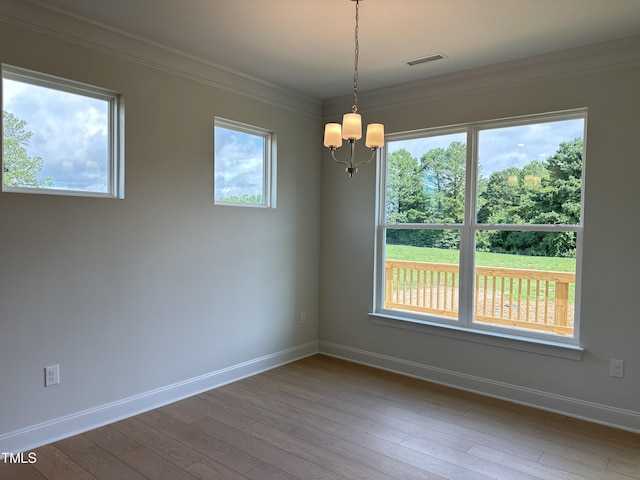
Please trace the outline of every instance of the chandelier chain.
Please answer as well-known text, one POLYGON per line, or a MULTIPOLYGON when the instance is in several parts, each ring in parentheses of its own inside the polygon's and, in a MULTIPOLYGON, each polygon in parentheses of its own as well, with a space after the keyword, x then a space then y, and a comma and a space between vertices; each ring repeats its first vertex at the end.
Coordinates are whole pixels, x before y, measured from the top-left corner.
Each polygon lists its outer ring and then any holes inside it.
POLYGON ((358 112, 359 38, 359 0, 350 0, 356 3, 355 13, 354 52, 353 97, 352 113, 343 115, 343 123, 329 123, 325 124, 324 144, 329 150, 334 161, 345 166, 350 178, 358 171, 358 166, 369 163, 374 160, 379 149, 384 146, 384 126, 379 123, 368 124, 365 139, 365 146, 371 150, 371 156, 365 161, 356 161, 355 154, 357 140, 362 139, 362 125, 361 116, 358 112), (344 140, 348 140, 350 152, 348 161, 339 160, 335 154, 336 150, 342 146, 344 140))
POLYGON ((354 68, 354 78, 353 82, 354 86, 354 104, 352 108, 352 113, 357 113, 358 109, 358 100, 357 96, 358 90, 358 71, 359 49, 359 0, 355 0, 356 2, 355 29, 355 35, 354 68))

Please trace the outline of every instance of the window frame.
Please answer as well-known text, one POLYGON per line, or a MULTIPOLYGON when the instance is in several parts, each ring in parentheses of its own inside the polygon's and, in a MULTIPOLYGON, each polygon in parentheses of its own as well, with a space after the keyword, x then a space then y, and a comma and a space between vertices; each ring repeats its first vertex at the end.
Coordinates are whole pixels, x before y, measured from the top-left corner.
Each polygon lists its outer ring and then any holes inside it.
POLYGON ((260 208, 276 208, 276 151, 275 153, 276 144, 275 133, 270 130, 228 119, 219 117, 214 117, 214 190, 213 194, 214 198, 214 205, 247 207, 260 208), (237 202, 233 202, 216 199, 215 186, 216 179, 215 130, 216 127, 251 135, 261 137, 263 141, 262 168, 262 203, 237 202))
MULTIPOLYGON (((35 187, 16 187, 4 184, 4 158, 0 172, 0 183, 2 187, 2 192, 91 197, 124 199, 124 96, 117 92, 71 80, 6 64, 1 64, 2 78, 49 89, 104 101, 107 103, 108 117, 107 192, 88 191, 59 188, 35 187)), ((0 100, 4 108, 4 94, 0 100)), ((0 137, 4 139, 4 132, 0 137)))
POLYGON ((381 325, 396 327, 470 341, 576 359, 581 358, 580 335, 580 302, 584 223, 587 116, 587 108, 581 108, 563 111, 476 122, 387 134, 385 140, 385 146, 378 159, 377 174, 378 179, 375 246, 375 274, 372 322, 381 325), (478 146, 479 131, 485 130, 565 120, 580 119, 584 121, 580 220, 577 225, 523 224, 497 224, 481 223, 477 222, 478 146), (478 230, 573 231, 576 236, 576 273, 574 327, 573 336, 564 336, 485 324, 474 322, 473 310, 475 285, 475 237, 478 230), (388 146, 390 142, 445 135, 454 133, 466 133, 466 158, 464 220, 462 224, 434 224, 386 223, 387 165, 388 146), (458 319, 449 319, 431 314, 384 308, 385 290, 386 231, 396 229, 437 229, 458 230, 460 234, 458 319))

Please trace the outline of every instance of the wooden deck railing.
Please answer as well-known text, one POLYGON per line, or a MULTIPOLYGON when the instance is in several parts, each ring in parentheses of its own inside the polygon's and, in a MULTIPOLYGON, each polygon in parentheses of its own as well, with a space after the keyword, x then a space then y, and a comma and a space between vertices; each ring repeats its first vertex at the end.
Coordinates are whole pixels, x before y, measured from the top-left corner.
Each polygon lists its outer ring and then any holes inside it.
MULTIPOLYGON (((570 300, 570 290, 575 286, 575 273, 478 266, 476 270, 474 312, 474 321, 484 323, 536 330, 563 335, 573 335, 574 304, 570 300)), ((386 260, 385 308, 405 310, 454 317, 458 315, 458 294, 459 270, 457 264, 386 260)))

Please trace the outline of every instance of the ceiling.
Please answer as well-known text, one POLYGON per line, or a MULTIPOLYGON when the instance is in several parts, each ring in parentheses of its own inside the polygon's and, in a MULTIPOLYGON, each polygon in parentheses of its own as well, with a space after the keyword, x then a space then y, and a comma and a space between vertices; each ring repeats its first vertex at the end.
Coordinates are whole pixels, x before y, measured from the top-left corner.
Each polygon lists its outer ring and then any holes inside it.
MULTIPOLYGON (((353 87, 355 2, 348 0, 47 0, 43 5, 68 12, 137 37, 301 93, 316 99, 325 99, 349 94, 353 87)), ((640 0, 360 0, 360 45, 359 90, 363 91, 537 55, 640 34, 640 0), (403 62, 437 53, 443 54, 445 59, 410 67, 403 62)))

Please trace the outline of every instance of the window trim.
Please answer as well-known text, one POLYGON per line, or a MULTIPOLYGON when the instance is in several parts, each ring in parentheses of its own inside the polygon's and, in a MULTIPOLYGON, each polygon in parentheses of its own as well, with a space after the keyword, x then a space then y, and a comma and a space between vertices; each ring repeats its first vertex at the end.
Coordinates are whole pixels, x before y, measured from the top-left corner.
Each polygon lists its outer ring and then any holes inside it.
POLYGON ((215 133, 214 136, 214 205, 225 206, 251 207, 256 208, 276 208, 276 198, 275 194, 276 188, 276 140, 274 132, 263 128, 219 117, 214 117, 214 127, 222 128, 260 137, 263 139, 264 145, 263 154, 262 183, 263 199, 262 203, 252 203, 232 202, 217 200, 215 196, 215 133))
MULTIPOLYGON (((2 78, 59 91, 105 101, 108 106, 108 165, 107 192, 101 192, 56 188, 32 187, 16 187, 4 184, 3 176, 4 171, 0 172, 0 181, 2 188, 2 192, 91 197, 124 199, 124 97, 117 92, 71 80, 6 64, 1 64, 2 78)), ((3 133, 0 137, 4 138, 3 133)))
POLYGON ((583 251, 586 154, 583 154, 580 222, 576 225, 508 224, 500 225, 476 223, 477 156, 478 133, 483 130, 573 119, 584 120, 583 148, 586 153, 587 129, 587 108, 569 110, 523 116, 386 134, 384 151, 378 156, 377 173, 377 196, 375 245, 373 310, 369 314, 372 323, 468 341, 579 360, 584 352, 580 344, 580 299, 582 287, 582 257, 583 251), (428 314, 384 308, 385 280, 385 250, 387 229, 399 227, 405 229, 457 229, 460 233, 460 288, 474 293, 475 276, 467 271, 475 267, 475 238, 477 230, 525 230, 548 231, 574 231, 576 235, 576 287, 573 337, 569 337, 474 323, 472 313, 473 295, 459 295, 459 319, 449 319, 428 314), (386 163, 389 142, 465 132, 467 137, 465 196, 465 215, 463 224, 408 224, 386 223, 387 168, 386 163))

